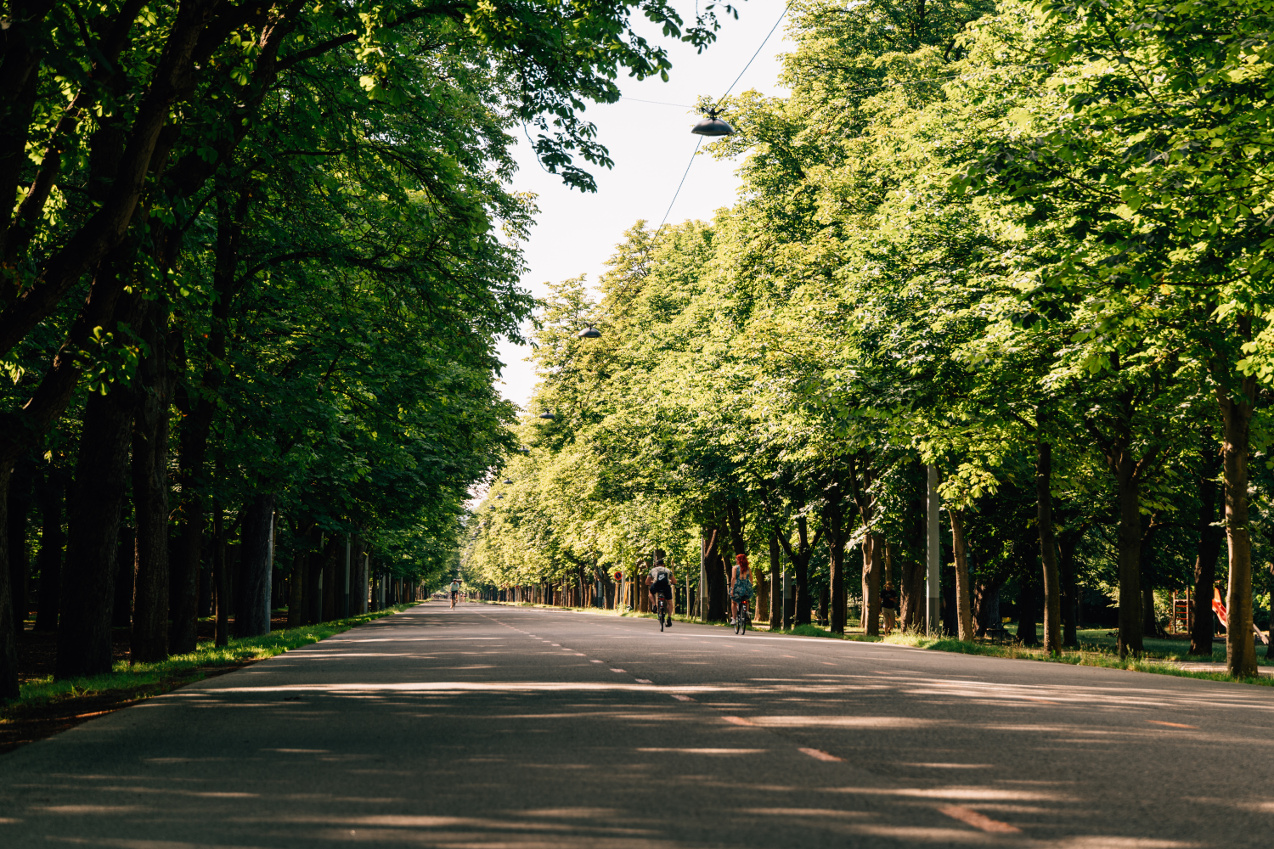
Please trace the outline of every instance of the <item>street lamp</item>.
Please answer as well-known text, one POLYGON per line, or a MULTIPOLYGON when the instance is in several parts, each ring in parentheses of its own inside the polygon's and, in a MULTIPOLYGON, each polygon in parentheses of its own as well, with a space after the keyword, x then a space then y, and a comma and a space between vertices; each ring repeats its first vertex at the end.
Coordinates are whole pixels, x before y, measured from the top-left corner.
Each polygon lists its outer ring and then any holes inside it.
POLYGON ((712 137, 719 137, 732 135, 735 131, 728 123, 718 117, 718 112, 714 108, 705 111, 705 116, 690 131, 695 134, 712 137))
POLYGON ((557 418, 555 414, 551 412, 545 412, 540 414, 539 418, 544 420, 551 421, 555 420, 557 418))
POLYGON ((577 337, 581 339, 593 339, 601 337, 601 332, 595 328, 592 324, 589 324, 587 328, 582 330, 577 333, 577 337))

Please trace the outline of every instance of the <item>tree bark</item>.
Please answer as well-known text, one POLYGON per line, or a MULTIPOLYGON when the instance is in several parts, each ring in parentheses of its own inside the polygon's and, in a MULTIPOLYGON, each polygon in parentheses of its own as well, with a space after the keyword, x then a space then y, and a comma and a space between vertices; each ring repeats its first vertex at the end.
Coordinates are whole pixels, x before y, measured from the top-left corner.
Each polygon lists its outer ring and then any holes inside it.
POLYGON ((362 538, 356 537, 355 553, 351 591, 356 599, 353 607, 355 615, 368 613, 368 553, 366 543, 362 538))
POLYGON ((951 507, 948 511, 952 532, 955 579, 955 596, 957 612, 957 638, 962 641, 972 641, 974 637, 974 627, 972 613, 970 579, 967 558, 967 547, 964 533, 962 511, 951 507))
POLYGON ((339 536, 332 534, 326 551, 323 564, 322 597, 322 610, 321 617, 322 621, 333 621, 338 618, 337 614, 339 595, 339 562, 343 547, 339 543, 339 536))
POLYGON ((1229 564, 1229 578, 1226 598, 1227 616, 1226 640, 1227 672, 1234 677, 1251 677, 1256 675, 1257 663, 1253 625, 1251 543, 1249 519, 1249 484, 1250 424, 1255 405, 1256 383, 1254 377, 1242 379, 1238 397, 1222 388, 1218 390, 1224 429, 1222 456, 1225 485, 1225 523, 1229 564))
POLYGON ((214 501, 212 513, 213 518, 212 567, 216 598, 215 645, 219 647, 227 645, 229 636, 230 588, 230 569, 228 546, 225 532, 223 512, 220 505, 214 501))
POLYGON ((1037 522, 1043 574, 1044 606, 1044 651, 1052 655, 1060 654, 1062 644, 1061 623, 1061 583, 1057 555, 1057 545, 1052 512, 1051 489, 1051 444, 1043 440, 1036 440, 1036 476, 1037 522))
MULTIPOLYGON (((720 541, 720 528, 705 525, 701 529, 701 567, 707 581, 707 587, 700 590, 705 592, 705 620, 711 622, 727 619, 727 609, 724 604, 726 592, 723 572, 721 566, 720 541)), ((644 597, 645 593, 638 592, 639 599, 644 597)), ((638 574, 635 579, 641 579, 638 574)))
POLYGON ((272 572, 271 554, 274 506, 277 498, 271 493, 258 493, 246 507, 241 534, 241 560, 238 572, 239 580, 236 589, 235 636, 241 638, 268 634, 270 630, 270 608, 272 572))
POLYGON ((1019 581, 1018 612, 1018 640, 1022 645, 1031 646, 1037 645, 1039 641, 1037 632, 1038 616, 1038 593, 1036 585, 1036 573, 1034 569, 1029 569, 1022 573, 1019 581))
POLYGON ((61 469, 50 468, 38 490, 37 495, 42 522, 41 543, 36 565, 39 575, 39 590, 35 631, 52 632, 57 631, 57 622, 60 591, 60 581, 65 535, 63 527, 63 504, 65 497, 66 485, 61 469))
POLYGON ((130 662, 155 662, 167 659, 169 630, 168 450, 169 408, 171 387, 166 344, 167 308, 160 299, 148 303, 140 319, 141 335, 150 350, 140 363, 135 391, 136 405, 133 434, 132 479, 136 518, 135 574, 130 662))
POLYGON ((829 487, 822 511, 823 529, 824 536, 827 541, 829 554, 829 585, 828 626, 831 633, 844 634, 847 617, 845 575, 845 548, 847 541, 845 531, 845 519, 842 501, 839 496, 839 488, 829 487))
POLYGON ((1223 534, 1222 529, 1216 526, 1217 514, 1217 500, 1221 490, 1215 480, 1222 470, 1218 451, 1204 449, 1199 484, 1199 510, 1197 520, 1197 534, 1196 559, 1193 570, 1193 607, 1190 634, 1190 655, 1212 656, 1215 631, 1214 614, 1212 608, 1213 591, 1216 584, 1216 566, 1223 534))
POLYGON ((116 383, 104 395, 90 394, 86 407, 73 493, 70 499, 69 532, 66 561, 63 572, 55 677, 61 679, 105 673, 111 671, 111 621, 118 561, 118 533, 125 497, 125 481, 134 404, 129 389, 116 383))
POLYGON ((286 627, 290 629, 305 625, 304 587, 306 564, 309 553, 300 542, 306 538, 299 532, 296 536, 298 545, 293 557, 293 563, 288 582, 288 613, 286 627))
POLYGON ((1059 572, 1061 583, 1061 612, 1063 635, 1063 647, 1078 647, 1077 635, 1079 612, 1079 588, 1077 580, 1076 559, 1076 550, 1083 532, 1078 530, 1064 531, 1059 537, 1059 572))
POLYGON ((771 527, 769 536, 770 592, 770 630, 778 630, 782 628, 783 614, 782 570, 781 565, 781 548, 778 538, 778 528, 771 527))
MULTIPOLYGON (((19 694, 17 662, 17 635, 10 590, 7 538, 0 546, 0 703, 17 698, 19 694)), ((7 494, 13 470, 13 458, 4 458, 0 463, 0 528, 7 527, 7 494)))
POLYGON ((1144 651, 1143 638, 1140 578, 1141 521, 1140 514, 1140 483, 1133 460, 1125 448, 1112 462, 1116 473, 1119 510, 1118 550, 1119 598, 1119 626, 1118 649, 1121 659, 1131 655, 1140 657, 1144 651))
POLYGON ((35 463, 28 457, 16 463, 8 488, 8 510, 6 530, 8 540, 10 589, 15 633, 21 633, 29 609, 28 600, 28 581, 30 570, 30 561, 27 543, 28 522, 36 473, 35 463))
POLYGON ((861 616, 865 634, 869 636, 880 636, 879 624, 881 609, 881 577, 884 570, 884 555, 886 543, 882 534, 872 532, 865 535, 862 547, 862 555, 863 569, 861 586, 862 594, 861 616))

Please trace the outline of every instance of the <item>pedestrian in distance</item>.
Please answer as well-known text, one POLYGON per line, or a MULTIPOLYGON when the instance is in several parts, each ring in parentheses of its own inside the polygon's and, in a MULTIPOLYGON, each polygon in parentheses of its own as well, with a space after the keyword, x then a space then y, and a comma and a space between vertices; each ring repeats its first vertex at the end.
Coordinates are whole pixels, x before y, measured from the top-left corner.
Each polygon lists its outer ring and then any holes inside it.
POLYGON ((891 580, 887 580, 884 588, 881 593, 881 605, 884 618, 884 634, 889 635, 895 626, 899 603, 899 596, 891 580))

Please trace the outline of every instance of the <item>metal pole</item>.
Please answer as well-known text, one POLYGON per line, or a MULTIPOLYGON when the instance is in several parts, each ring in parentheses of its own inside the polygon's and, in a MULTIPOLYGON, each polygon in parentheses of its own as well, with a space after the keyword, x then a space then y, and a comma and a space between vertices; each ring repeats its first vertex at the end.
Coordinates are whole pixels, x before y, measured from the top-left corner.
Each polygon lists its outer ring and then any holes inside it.
POLYGON ((937 467, 931 464, 927 468, 928 495, 927 502, 927 571, 926 578, 927 594, 926 617, 926 631, 929 636, 940 636, 940 552, 939 521, 940 501, 937 489, 938 485, 937 467))

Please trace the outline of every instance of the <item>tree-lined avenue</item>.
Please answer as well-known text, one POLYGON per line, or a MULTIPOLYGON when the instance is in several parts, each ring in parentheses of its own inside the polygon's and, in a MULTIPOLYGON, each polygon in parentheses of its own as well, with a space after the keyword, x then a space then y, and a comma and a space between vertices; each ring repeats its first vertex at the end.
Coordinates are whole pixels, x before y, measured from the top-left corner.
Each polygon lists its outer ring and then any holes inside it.
POLYGON ((882 846, 1230 847, 1267 845, 1274 811, 1268 799, 1274 707, 1265 688, 1062 665, 934 653, 900 646, 774 636, 680 623, 662 635, 653 621, 483 605, 430 603, 234 673, 216 677, 17 750, 0 760, 0 845, 85 845, 118 847, 465 846, 537 847, 882 846))

